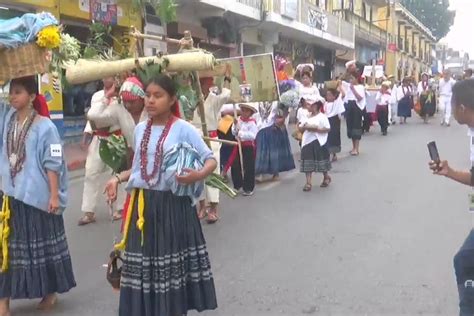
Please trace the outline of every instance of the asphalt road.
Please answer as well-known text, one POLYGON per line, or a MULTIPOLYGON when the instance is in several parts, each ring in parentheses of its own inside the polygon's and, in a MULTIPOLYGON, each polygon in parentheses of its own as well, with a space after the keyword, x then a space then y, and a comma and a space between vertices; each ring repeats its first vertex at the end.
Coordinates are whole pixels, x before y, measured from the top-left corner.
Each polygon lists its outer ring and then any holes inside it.
MULTIPOLYGON (((363 139, 359 158, 348 157, 349 143, 344 139, 343 159, 336 163, 332 172, 333 182, 329 189, 319 189, 320 175, 315 178, 313 192, 303 193, 304 176, 296 171, 283 175, 280 183, 269 183, 259 186, 255 195, 249 198, 240 197, 233 201, 223 198, 221 209, 222 220, 215 226, 204 225, 217 288, 219 308, 215 311, 204 313, 205 316, 316 315, 455 315, 457 311, 457 293, 451 260, 471 228, 471 218, 467 211, 467 196, 469 189, 430 174, 427 168, 428 156, 426 142, 436 140, 442 157, 448 159, 454 167, 469 168, 469 145, 466 128, 455 124, 449 128, 439 126, 438 120, 424 126, 418 119, 412 118, 408 125, 392 127, 387 137, 382 137, 376 129, 363 139)), ((118 315, 118 294, 112 291, 105 279, 105 263, 119 225, 108 222, 105 204, 98 215, 99 223, 85 227, 77 227, 82 189, 81 178, 71 181, 70 207, 65 215, 68 235, 78 286, 69 293, 61 296, 56 310, 48 315, 101 315, 105 316, 118 315)), ((12 304, 13 315, 39 315, 35 308, 37 301, 19 301, 12 304)))

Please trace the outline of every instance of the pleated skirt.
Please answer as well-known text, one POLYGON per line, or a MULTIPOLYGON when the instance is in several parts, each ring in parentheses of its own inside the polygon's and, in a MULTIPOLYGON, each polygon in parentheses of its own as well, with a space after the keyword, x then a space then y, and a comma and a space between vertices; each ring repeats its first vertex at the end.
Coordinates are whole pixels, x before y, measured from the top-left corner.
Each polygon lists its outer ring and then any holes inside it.
POLYGON ((330 159, 330 154, 327 147, 327 144, 321 146, 318 140, 314 140, 314 141, 302 147, 301 152, 300 172, 305 173, 320 172, 318 173, 326 172, 330 171, 332 166, 330 159))
POLYGON ((217 309, 217 303, 214 282, 205 241, 195 207, 192 206, 190 198, 173 195, 170 191, 165 192, 161 191, 144 190, 144 217, 145 221, 143 238, 136 225, 138 217, 137 207, 138 201, 135 201, 126 249, 124 253, 124 263, 122 270, 119 316, 169 316, 186 315, 189 310, 203 311, 217 309))
POLYGON ((0 298, 27 299, 41 298, 54 293, 64 293, 76 286, 64 225, 63 216, 50 214, 14 199, 10 198, 11 217, 9 221, 10 232, 8 244, 9 256, 9 269, 4 273, 0 273, 0 298))
POLYGON ((256 174, 261 175, 265 174, 274 175, 295 169, 294 159, 292 154, 288 134, 286 128, 281 128, 275 125, 259 130, 256 139, 256 144, 257 148, 256 153, 256 174))

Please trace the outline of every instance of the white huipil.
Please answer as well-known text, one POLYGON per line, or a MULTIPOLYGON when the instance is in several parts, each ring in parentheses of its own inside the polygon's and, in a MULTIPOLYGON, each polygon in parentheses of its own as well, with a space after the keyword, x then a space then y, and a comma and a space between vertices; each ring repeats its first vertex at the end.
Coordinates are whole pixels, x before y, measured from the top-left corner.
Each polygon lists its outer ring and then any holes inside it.
MULTIPOLYGON (((123 104, 118 103, 117 98, 111 99, 109 103, 103 90, 94 94, 92 98, 91 107, 87 115, 88 121, 85 129, 85 133, 93 134, 98 130, 106 130, 109 134, 120 130, 127 142, 128 147, 134 148, 134 133, 135 123, 133 118, 123 104)), ((99 153, 99 137, 94 135, 91 143, 88 149, 88 153, 85 168, 84 188, 81 208, 83 212, 95 212, 97 207, 97 202, 99 194, 103 191, 103 182, 101 179, 106 178, 111 172, 110 168, 101 160, 99 153)), ((125 190, 119 190, 120 196, 119 202, 123 204, 125 190)))
MULTIPOLYGON (((204 109, 207 128, 208 132, 217 132, 218 125, 221 118, 221 109, 223 105, 229 102, 231 95, 231 90, 223 87, 221 94, 217 94, 210 92, 204 103, 204 109)), ((208 203, 219 203, 219 190, 206 185, 200 200, 206 199, 208 203)), ((210 141, 211 149, 215 158, 218 167, 214 171, 215 174, 220 174, 220 153, 221 143, 210 141)), ((196 110, 192 123, 200 132, 202 135, 202 126, 198 110, 196 110)))

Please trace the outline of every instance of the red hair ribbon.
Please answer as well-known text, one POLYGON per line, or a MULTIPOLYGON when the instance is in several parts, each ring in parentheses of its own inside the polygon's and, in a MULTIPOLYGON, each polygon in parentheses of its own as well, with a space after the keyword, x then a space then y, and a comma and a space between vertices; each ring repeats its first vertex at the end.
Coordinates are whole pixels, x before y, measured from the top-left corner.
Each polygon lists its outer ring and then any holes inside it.
POLYGON ((44 117, 50 118, 50 115, 48 105, 46 100, 44 96, 40 94, 37 94, 37 95, 33 102, 33 107, 39 115, 43 116, 44 117))
POLYGON ((178 118, 181 118, 179 102, 177 100, 174 105, 171 107, 171 111, 174 116, 178 118))

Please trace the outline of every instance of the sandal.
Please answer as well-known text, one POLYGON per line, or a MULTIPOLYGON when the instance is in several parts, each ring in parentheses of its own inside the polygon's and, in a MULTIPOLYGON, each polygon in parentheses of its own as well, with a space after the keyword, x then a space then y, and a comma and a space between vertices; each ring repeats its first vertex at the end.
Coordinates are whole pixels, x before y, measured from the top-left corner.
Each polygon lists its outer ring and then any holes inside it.
POLYGON ((118 221, 122 219, 123 217, 123 210, 118 210, 120 211, 115 211, 112 216, 112 221, 118 221))
POLYGON ((303 187, 303 191, 306 192, 307 192, 311 191, 312 187, 312 186, 311 184, 307 184, 303 187))
POLYGON ((78 226, 82 226, 90 224, 96 222, 95 214, 93 213, 87 213, 79 220, 78 225, 78 226))
POLYGON ((328 177, 325 177, 321 185, 320 186, 321 188, 325 188, 329 186, 332 180, 330 176, 326 176, 328 177))
POLYGON ((208 215, 208 209, 204 208, 203 208, 198 212, 198 216, 199 220, 201 220, 205 219, 208 215))
POLYGON ((207 218, 207 222, 208 224, 212 224, 216 223, 219 219, 218 215, 214 213, 209 213, 208 211, 207 218))
POLYGON ((357 151, 351 151, 350 154, 352 156, 358 156, 359 154, 359 152, 357 151))

